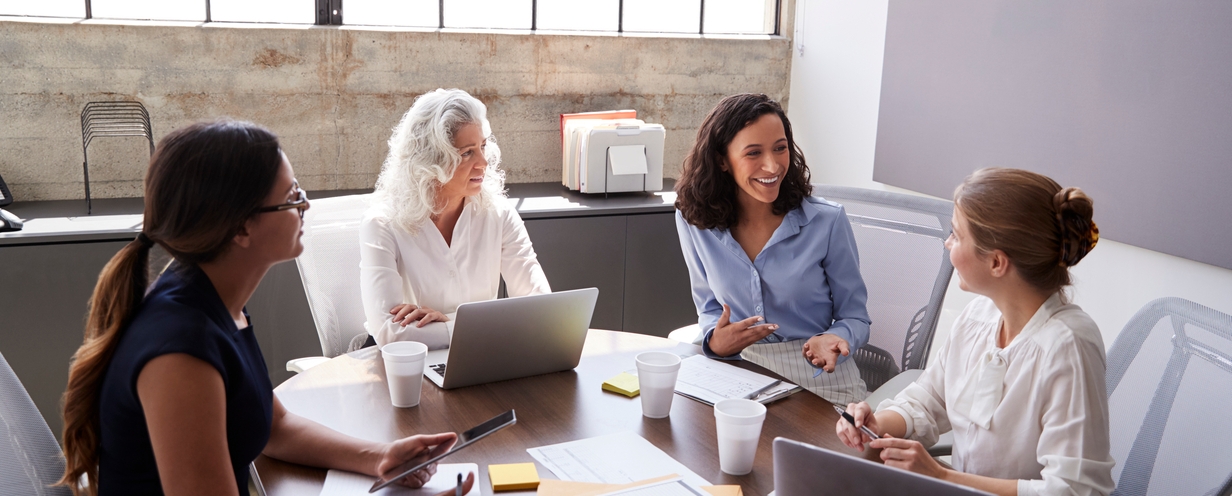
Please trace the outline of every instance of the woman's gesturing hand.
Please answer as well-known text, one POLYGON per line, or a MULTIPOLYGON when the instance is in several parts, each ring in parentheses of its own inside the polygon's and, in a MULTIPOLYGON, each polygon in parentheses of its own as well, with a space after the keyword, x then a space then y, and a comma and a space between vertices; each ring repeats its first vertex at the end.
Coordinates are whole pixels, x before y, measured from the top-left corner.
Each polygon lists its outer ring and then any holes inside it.
POLYGON ((826 373, 832 373, 837 365, 839 355, 846 356, 850 355, 850 348, 848 342, 842 338, 832 334, 822 334, 811 337, 804 345, 802 353, 807 360, 816 367, 822 368, 826 373))
POLYGON ((403 327, 417 321, 416 327, 422 327, 432 322, 444 322, 449 319, 443 313, 431 309, 427 307, 420 307, 413 304, 401 304, 392 308, 389 313, 393 315, 392 321, 403 327))
POLYGON ((774 324, 753 325, 763 319, 759 315, 732 323, 729 318, 731 313, 729 305, 723 305, 723 311, 710 338, 709 344, 710 350, 720 356, 730 356, 738 353, 748 346, 761 340, 778 329, 778 325, 774 324))

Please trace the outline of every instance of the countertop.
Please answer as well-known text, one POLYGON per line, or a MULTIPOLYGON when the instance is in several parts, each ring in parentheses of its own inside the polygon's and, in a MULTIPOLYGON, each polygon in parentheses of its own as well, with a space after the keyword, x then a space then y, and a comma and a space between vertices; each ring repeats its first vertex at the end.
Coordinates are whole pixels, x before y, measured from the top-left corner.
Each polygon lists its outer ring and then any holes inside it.
MULTIPOLYGON (((25 225, 22 231, 0 233, 0 246, 33 245, 120 240, 132 239, 142 226, 143 198, 124 198, 120 199, 93 199, 93 215, 86 215, 85 200, 70 200, 15 202, 5 209, 22 219, 25 225)), ((676 194, 672 191, 675 181, 664 179, 664 191, 602 194, 584 194, 569 190, 559 183, 527 183, 507 184, 508 199, 523 219, 532 219, 639 214, 672 212, 676 194)), ((368 193, 372 190, 309 191, 309 199, 368 193)))

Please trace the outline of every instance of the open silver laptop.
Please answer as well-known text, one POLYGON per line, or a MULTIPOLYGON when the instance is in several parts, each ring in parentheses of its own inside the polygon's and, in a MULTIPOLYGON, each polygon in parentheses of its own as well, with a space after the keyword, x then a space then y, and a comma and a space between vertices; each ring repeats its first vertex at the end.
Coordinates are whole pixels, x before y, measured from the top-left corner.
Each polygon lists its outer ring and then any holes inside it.
POLYGON ((430 351, 426 357, 425 376, 439 387, 449 389, 572 369, 578 365, 598 294, 597 287, 545 294, 466 303, 457 307, 449 349, 430 351))
POLYGON ((924 494, 938 496, 956 496, 989 495, 984 492, 833 451, 779 437, 774 440, 773 448, 775 496, 807 496, 824 493, 849 496, 862 495, 910 494, 924 494))

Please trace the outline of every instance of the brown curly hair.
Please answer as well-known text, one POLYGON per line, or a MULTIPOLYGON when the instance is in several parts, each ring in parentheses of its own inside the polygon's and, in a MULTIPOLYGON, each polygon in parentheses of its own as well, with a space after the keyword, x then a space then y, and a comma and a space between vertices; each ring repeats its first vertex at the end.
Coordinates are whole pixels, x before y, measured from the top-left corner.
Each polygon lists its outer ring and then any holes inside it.
POLYGON ((1077 264, 1092 250, 1098 241, 1098 229, 1093 220, 1093 201, 1080 189, 1075 187, 1063 188, 1051 178, 1026 170, 1002 168, 985 168, 970 174, 956 190, 954 196, 955 206, 969 222, 971 233, 978 251, 985 253, 1002 250, 1028 283, 1044 291, 1053 292, 1071 284, 1068 268, 1077 264))
POLYGON ((737 133, 765 115, 774 114, 780 118, 784 127, 790 158, 788 168, 772 208, 773 214, 782 215, 800 206, 806 197, 811 195, 810 174, 802 153, 794 140, 791 124, 781 106, 764 94, 739 94, 726 97, 708 114, 698 131, 694 146, 684 161, 682 174, 675 187, 677 195, 675 206, 689 224, 702 229, 729 229, 738 222, 739 207, 736 197, 737 185, 731 174, 722 170, 728 147, 737 133))

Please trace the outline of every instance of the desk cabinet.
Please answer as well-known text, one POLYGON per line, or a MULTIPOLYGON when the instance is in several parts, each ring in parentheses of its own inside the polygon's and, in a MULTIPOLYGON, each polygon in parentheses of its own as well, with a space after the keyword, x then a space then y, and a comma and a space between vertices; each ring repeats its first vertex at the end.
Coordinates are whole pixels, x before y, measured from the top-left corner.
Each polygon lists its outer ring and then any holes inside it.
POLYGON ((0 247, 0 351, 23 384, 58 439, 61 433, 60 399, 66 386, 70 359, 82 342, 87 308, 101 269, 126 241, 0 247))
POLYGON ((599 288, 599 296, 591 324, 592 328, 621 330, 664 337, 674 329, 697 322, 696 314, 691 295, 688 275, 679 244, 672 212, 629 215, 526 219, 525 223, 542 267, 554 291, 593 287, 599 288))

